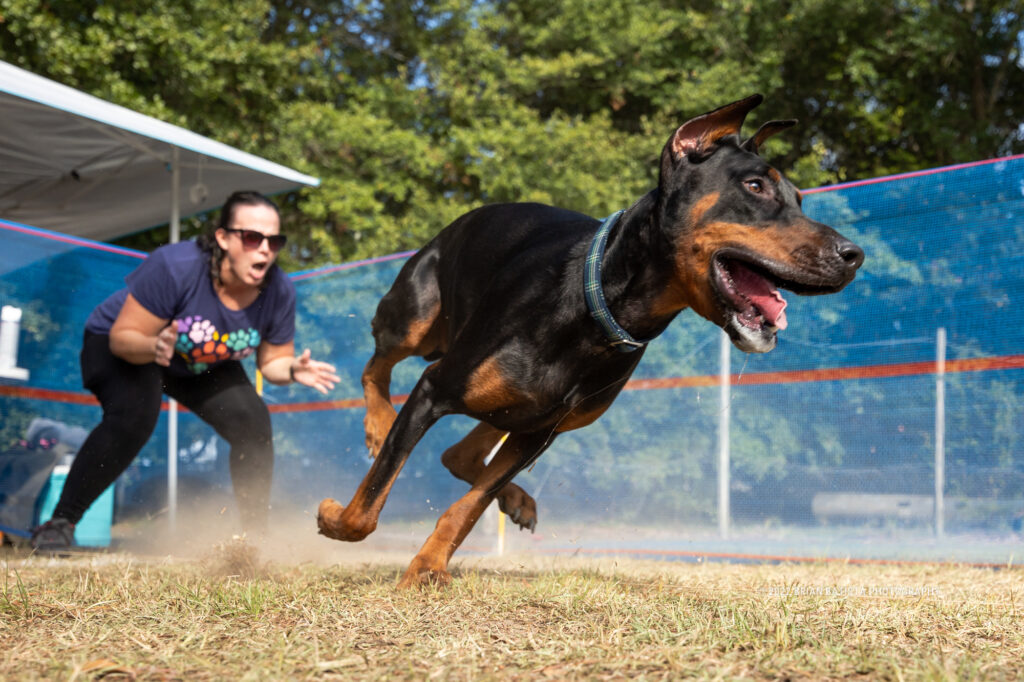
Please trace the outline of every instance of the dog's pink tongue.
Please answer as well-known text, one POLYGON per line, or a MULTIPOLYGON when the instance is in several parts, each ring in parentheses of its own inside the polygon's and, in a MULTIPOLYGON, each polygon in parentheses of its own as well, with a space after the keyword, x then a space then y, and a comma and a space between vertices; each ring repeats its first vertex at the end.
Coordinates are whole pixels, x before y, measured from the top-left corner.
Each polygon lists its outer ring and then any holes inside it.
POLYGON ((760 310, 767 323, 784 330, 788 325, 785 313, 787 303, 776 288, 766 278, 738 263, 732 267, 732 279, 737 289, 760 310))

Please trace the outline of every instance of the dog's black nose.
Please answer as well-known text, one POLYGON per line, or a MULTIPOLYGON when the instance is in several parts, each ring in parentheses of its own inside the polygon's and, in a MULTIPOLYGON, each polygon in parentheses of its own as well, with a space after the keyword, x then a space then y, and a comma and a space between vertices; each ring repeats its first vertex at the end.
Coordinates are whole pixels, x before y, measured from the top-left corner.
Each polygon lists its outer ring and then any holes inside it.
POLYGON ((865 255, 862 249, 852 242, 844 239, 839 242, 836 247, 838 253, 851 271, 858 269, 863 263, 865 255))

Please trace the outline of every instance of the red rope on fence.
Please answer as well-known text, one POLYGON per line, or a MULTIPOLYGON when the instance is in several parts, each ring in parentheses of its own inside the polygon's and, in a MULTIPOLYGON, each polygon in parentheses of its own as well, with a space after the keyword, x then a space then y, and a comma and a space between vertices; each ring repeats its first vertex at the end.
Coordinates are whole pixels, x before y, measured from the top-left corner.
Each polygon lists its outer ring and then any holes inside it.
MULTIPOLYGON (((886 378, 933 374, 936 366, 934 361, 914 362, 819 369, 737 374, 731 375, 731 385, 746 386, 810 382, 886 378)), ((0 385, 0 397, 8 397, 87 405, 98 405, 96 399, 88 393, 18 386, 0 385)), ((1024 369, 1024 354, 979 358, 946 360, 946 374, 1014 369, 1024 369)), ((695 376, 630 380, 625 387, 627 391, 718 386, 718 375, 699 375, 695 376)), ((267 405, 271 413, 289 413, 363 408, 365 404, 363 399, 344 399, 267 405)), ((404 394, 391 397, 395 405, 404 404, 408 396, 404 394)), ((166 401, 161 409, 168 409, 166 401)))

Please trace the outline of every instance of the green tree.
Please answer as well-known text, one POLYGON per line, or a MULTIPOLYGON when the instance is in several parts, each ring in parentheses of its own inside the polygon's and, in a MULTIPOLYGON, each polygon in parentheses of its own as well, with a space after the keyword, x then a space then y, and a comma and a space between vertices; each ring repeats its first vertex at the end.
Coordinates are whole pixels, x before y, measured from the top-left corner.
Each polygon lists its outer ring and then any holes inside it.
MULTIPOLYGON (((624 0, 429 0, 422 2, 327 0, 305 3, 276 0, 190 0, 169 6, 159 3, 0 0, 0 57, 51 78, 321 177, 324 185, 281 198, 292 240, 282 263, 292 269, 418 247, 453 217, 485 201, 538 199, 599 215, 621 206, 654 184, 659 149, 674 127, 687 117, 759 90, 767 101, 752 119, 800 117, 799 129, 770 140, 764 153, 806 187, 1007 154, 1024 149, 1019 112, 1024 109, 1023 14, 1019 0, 853 0, 729 0, 688 2, 624 0)), ((165 231, 127 241, 145 249, 160 244, 165 231)), ((201 218, 186 225, 186 235, 203 227, 201 218)))
POLYGON ((1024 61, 1021 54, 1024 8, 1019 0, 906 0, 862 0, 840 3, 807 0, 789 8, 781 27, 780 44, 788 46, 780 62, 782 82, 778 97, 801 104, 812 118, 810 139, 824 150, 823 165, 827 181, 846 181, 993 157, 1024 150, 1020 112, 1024 110, 1024 61))

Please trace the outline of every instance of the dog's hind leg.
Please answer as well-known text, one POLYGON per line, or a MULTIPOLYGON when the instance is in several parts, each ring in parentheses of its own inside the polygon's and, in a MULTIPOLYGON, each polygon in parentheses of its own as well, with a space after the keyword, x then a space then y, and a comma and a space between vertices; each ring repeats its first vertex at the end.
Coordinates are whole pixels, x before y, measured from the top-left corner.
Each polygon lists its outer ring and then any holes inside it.
POLYGON ((436 280, 436 259, 425 249, 414 256, 402 270, 389 292, 382 298, 373 321, 373 333, 375 340, 375 352, 363 370, 362 381, 367 412, 364 421, 366 446, 373 457, 378 455, 397 415, 391 401, 390 388, 392 369, 399 362, 412 355, 425 356, 438 353, 442 335, 439 321, 440 297, 436 280))
POLYGON ((400 589, 432 583, 443 585, 450 583, 451 577, 447 570, 449 560, 499 491, 507 487, 515 475, 537 458, 549 445, 554 435, 549 430, 530 434, 511 434, 490 463, 483 469, 469 492, 449 507, 438 521, 435 529, 411 563, 399 583, 400 589))
POLYGON ((438 399, 433 378, 438 366, 436 362, 427 368, 421 376, 403 409, 399 412, 378 456, 363 479, 349 504, 345 508, 332 499, 324 499, 319 506, 317 520, 320 533, 333 539, 349 541, 360 541, 375 530, 380 512, 393 485, 413 448, 431 426, 442 416, 452 411, 438 399))
MULTIPOLYGON (((487 456, 501 440, 507 432, 481 422, 465 438, 446 450, 442 456, 442 462, 450 472, 458 478, 474 485, 485 469, 484 462, 487 456)), ((498 507, 523 529, 535 530, 537 521, 537 512, 535 500, 519 486, 510 482, 497 493, 498 507)))

